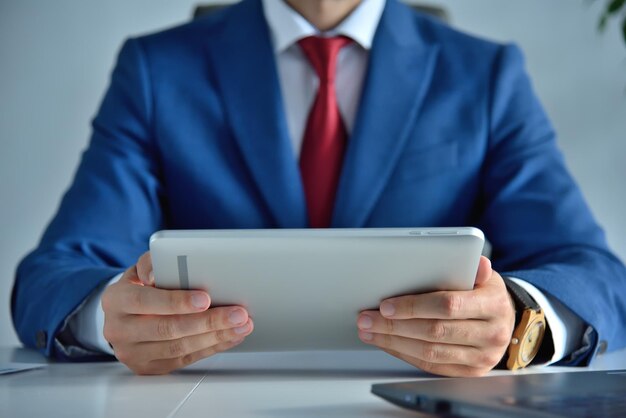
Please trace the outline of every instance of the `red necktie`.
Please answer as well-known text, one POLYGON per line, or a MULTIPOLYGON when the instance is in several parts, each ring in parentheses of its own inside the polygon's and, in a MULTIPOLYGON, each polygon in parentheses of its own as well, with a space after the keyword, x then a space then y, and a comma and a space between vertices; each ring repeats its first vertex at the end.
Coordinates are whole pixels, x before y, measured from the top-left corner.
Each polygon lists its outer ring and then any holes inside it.
POLYGON ((330 226, 337 187, 340 175, 347 138, 346 130, 341 118, 337 101, 334 82, 336 70, 337 54, 342 47, 352 42, 349 38, 343 37, 324 38, 320 37, 308 37, 299 41, 300 47, 316 72, 319 79, 319 88, 313 105, 309 115, 305 132, 300 157, 300 168, 306 199, 310 227, 317 228, 324 228, 330 226))

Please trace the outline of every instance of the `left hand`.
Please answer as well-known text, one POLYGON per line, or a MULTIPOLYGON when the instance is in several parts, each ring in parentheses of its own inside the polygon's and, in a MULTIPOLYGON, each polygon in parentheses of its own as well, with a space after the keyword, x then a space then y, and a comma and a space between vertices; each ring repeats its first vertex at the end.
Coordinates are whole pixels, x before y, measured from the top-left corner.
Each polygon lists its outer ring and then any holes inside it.
POLYGON ((481 257, 473 291, 442 291, 391 298, 382 302, 378 311, 363 311, 358 318, 359 337, 365 343, 374 345, 391 354, 429 373, 450 376, 481 376, 488 372, 500 362, 510 342, 515 322, 515 307, 501 276, 491 268, 491 263, 487 258, 481 257))

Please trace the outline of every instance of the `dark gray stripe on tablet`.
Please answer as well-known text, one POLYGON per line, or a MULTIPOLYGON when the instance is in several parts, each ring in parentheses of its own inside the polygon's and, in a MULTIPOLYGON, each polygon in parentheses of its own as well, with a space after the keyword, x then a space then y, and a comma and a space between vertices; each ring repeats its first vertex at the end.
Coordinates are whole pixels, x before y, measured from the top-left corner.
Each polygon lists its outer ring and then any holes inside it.
POLYGON ((189 279, 188 275, 187 256, 177 256, 180 287, 182 289, 189 289, 189 279))

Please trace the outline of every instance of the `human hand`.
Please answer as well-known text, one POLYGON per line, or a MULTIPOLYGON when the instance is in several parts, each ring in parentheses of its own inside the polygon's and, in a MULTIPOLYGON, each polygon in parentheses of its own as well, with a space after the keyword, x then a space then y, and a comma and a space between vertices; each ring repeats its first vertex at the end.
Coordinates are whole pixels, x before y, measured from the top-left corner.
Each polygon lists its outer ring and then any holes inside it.
POLYGON ((118 360, 138 374, 164 374, 186 366, 201 359, 229 349, 241 343, 253 330, 253 322, 244 308, 235 306, 213 308, 209 309, 211 301, 209 296, 205 291, 191 290, 167 290, 155 288, 150 253, 148 252, 141 256, 136 265, 128 269, 119 281, 107 287, 102 298, 102 307, 105 313, 104 336, 111 345, 118 360))
POLYGON ((378 311, 362 311, 357 320, 360 339, 367 344, 371 344, 429 373, 450 376, 482 376, 500 362, 510 342, 515 322, 515 307, 501 276, 491 268, 491 263, 487 258, 481 257, 474 287, 472 291, 442 291, 391 298, 382 302, 378 311))

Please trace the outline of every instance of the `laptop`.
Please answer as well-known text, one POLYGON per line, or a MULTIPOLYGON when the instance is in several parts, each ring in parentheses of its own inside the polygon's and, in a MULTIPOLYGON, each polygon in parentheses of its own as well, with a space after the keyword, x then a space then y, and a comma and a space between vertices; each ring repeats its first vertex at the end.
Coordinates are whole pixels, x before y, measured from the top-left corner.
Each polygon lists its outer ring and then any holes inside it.
POLYGON ((626 370, 614 370, 610 371, 584 371, 535 374, 514 374, 477 378, 447 378, 409 382, 378 384, 372 385, 372 393, 399 406, 425 413, 443 416, 479 417, 483 418, 494 417, 546 418, 563 417, 626 417, 626 370))

